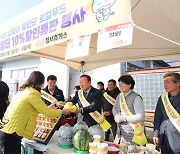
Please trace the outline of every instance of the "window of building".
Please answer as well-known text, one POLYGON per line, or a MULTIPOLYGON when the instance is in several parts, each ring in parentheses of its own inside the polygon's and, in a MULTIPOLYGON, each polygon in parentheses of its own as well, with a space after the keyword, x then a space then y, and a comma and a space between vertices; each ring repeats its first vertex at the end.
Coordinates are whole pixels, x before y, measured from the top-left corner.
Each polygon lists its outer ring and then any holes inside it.
POLYGON ((26 77, 29 77, 30 73, 38 69, 36 68, 38 67, 30 67, 32 68, 27 68, 19 69, 11 70, 11 79, 23 80, 28 78, 26 77))

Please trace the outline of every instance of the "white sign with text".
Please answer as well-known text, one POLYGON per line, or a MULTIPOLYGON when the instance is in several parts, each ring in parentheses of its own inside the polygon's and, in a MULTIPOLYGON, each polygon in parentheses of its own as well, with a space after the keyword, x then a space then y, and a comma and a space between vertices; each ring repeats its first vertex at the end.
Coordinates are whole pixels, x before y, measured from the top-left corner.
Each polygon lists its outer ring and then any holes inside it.
POLYGON ((79 57, 86 56, 88 55, 89 51, 90 42, 91 38, 91 37, 90 33, 89 35, 84 35, 74 39, 71 39, 67 41, 66 54, 65 58, 66 60, 79 57))
POLYGON ((132 44, 133 30, 133 22, 128 22, 126 23, 125 23, 108 27, 103 29, 98 32, 97 50, 97 52, 101 52, 110 49, 115 48, 132 44))

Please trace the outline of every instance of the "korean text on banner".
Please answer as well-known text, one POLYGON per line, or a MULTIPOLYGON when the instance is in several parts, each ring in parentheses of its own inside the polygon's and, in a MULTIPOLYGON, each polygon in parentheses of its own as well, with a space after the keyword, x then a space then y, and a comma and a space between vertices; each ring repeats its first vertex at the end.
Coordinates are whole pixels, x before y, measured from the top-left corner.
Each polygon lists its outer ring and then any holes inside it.
POLYGON ((4 59, 10 57, 33 51, 64 42, 71 39, 84 35, 95 33, 99 30, 109 26, 131 21, 131 15, 130 0, 110 0, 106 1, 104 0, 99 3, 100 0, 62 0, 54 0, 52 1, 48 0, 44 1, 37 6, 1 26, 0 39, 0 59, 4 59))

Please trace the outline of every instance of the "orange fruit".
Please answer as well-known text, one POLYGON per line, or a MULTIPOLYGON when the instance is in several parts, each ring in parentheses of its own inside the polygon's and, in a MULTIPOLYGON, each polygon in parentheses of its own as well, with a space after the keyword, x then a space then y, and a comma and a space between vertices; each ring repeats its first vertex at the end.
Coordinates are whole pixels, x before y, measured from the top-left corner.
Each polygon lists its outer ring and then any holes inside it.
POLYGON ((73 103, 71 102, 67 102, 66 105, 68 105, 73 106, 73 103))
POLYGON ((63 107, 70 110, 71 110, 71 108, 72 106, 67 104, 63 107))
POLYGON ((71 111, 74 112, 75 112, 77 108, 74 104, 71 108, 71 111))

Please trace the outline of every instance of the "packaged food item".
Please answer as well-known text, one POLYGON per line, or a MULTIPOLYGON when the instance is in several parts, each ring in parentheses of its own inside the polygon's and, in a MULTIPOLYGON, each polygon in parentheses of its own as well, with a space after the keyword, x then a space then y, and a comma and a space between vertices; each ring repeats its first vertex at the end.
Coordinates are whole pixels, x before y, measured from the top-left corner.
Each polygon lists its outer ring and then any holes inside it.
POLYGON ((119 154, 120 148, 121 147, 117 144, 112 143, 108 143, 108 154, 119 154))
POLYGON ((47 135, 47 133, 43 133, 42 136, 43 140, 47 135))
POLYGON ((58 137, 59 141, 59 145, 61 148, 65 148, 65 149, 74 147, 73 146, 73 127, 66 123, 65 125, 61 126, 58 132, 59 133, 58 137))
POLYGON ((99 144, 100 142, 101 136, 99 135, 93 135, 94 143, 99 144))
POLYGON ((148 143, 147 142, 146 147, 150 150, 155 150, 156 146, 154 144, 148 143))
POLYGON ((105 151, 107 154, 108 150, 108 144, 106 143, 101 143, 100 145, 105 147, 105 151))
POLYGON ((97 154, 97 151, 95 150, 89 150, 89 154, 97 154))
POLYGON ((42 114, 38 114, 37 118, 36 119, 37 124, 35 129, 34 132, 33 139, 42 143, 43 143, 47 144, 52 136, 55 130, 56 130, 56 127, 59 121, 60 124, 60 117, 58 118, 50 118, 46 117, 42 114))
POLYGON ((90 142, 89 145, 89 150, 94 151, 98 150, 97 149, 96 144, 94 142, 90 142))
POLYGON ((105 148, 105 146, 101 145, 100 143, 98 146, 97 144, 97 149, 99 153, 103 153, 107 152, 105 148))

